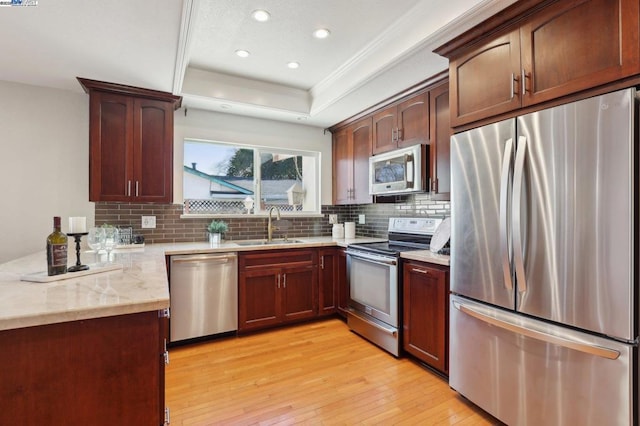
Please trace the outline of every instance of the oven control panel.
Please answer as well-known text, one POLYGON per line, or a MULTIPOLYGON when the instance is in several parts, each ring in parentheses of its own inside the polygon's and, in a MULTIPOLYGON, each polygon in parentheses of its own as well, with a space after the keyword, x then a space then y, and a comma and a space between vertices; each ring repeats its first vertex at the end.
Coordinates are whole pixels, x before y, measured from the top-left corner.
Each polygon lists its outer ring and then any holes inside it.
POLYGON ((392 232, 406 233, 426 235, 432 235, 443 220, 442 218, 424 217, 416 218, 402 217, 400 218, 389 218, 389 231, 392 232))

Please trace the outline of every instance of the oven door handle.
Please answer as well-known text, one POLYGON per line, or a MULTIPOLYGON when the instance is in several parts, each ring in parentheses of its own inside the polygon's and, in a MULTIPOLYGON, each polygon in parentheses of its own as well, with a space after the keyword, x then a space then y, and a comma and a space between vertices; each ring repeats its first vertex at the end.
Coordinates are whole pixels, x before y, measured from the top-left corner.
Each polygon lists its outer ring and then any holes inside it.
POLYGON ((347 255, 374 263, 387 266, 389 265, 393 266, 397 265, 397 260, 390 258, 384 258, 376 256, 372 256, 359 252, 347 251, 347 255))

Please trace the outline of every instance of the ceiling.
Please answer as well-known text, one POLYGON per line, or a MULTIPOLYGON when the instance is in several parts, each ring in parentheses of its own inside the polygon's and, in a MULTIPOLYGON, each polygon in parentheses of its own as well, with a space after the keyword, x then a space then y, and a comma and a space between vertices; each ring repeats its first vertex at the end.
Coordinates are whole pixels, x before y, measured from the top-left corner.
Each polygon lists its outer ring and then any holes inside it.
POLYGON ((127 0, 95 2, 83 0, 37 0, 37 5, 26 7, 0 7, 0 58, 0 80, 81 92, 76 76, 170 92, 183 96, 183 109, 195 108, 327 127, 351 116, 445 69, 447 61, 432 53, 433 49, 515 2, 511 0, 127 0), (266 9, 272 17, 268 22, 257 22, 250 17, 255 9, 266 9), (329 28, 330 36, 322 41, 313 37, 312 32, 319 28, 329 28), (250 51, 250 57, 240 58, 234 52, 239 49, 250 51), (297 60, 299 68, 290 70, 286 64, 297 60))

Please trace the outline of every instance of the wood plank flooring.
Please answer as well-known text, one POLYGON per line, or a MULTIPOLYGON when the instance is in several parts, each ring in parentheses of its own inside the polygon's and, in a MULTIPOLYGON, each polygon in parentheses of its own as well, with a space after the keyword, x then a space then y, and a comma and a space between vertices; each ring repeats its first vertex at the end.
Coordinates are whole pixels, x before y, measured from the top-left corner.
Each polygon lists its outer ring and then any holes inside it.
POLYGON ((240 337, 234 337, 170 349, 170 362, 166 370, 166 403, 171 411, 171 425, 290 425, 295 424, 318 425, 454 425, 459 426, 500 424, 496 420, 466 401, 449 388, 447 382, 408 358, 397 359, 354 334, 337 318, 240 337))

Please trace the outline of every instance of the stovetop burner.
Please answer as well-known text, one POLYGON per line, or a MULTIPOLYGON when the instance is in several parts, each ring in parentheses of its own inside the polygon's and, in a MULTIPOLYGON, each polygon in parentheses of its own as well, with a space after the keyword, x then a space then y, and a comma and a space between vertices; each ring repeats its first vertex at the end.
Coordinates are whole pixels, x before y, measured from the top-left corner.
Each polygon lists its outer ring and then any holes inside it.
MULTIPOLYGON (((396 257, 399 257, 400 253, 405 251, 426 250, 430 249, 430 241, 435 231, 443 220, 439 218, 389 218, 388 236, 389 240, 387 242, 367 243, 361 243, 350 245, 350 248, 362 250, 373 253, 396 257)), ((449 254, 449 245, 448 242, 439 253, 445 254, 449 254)))

